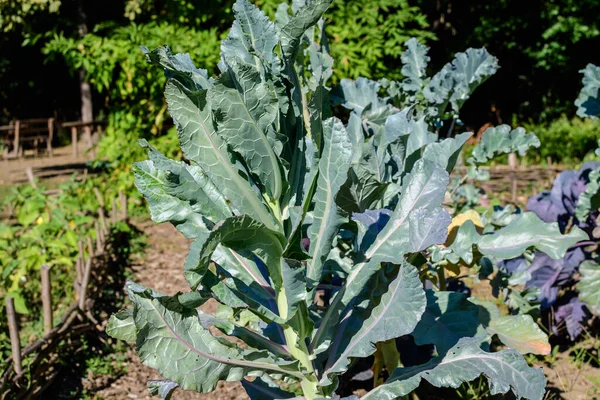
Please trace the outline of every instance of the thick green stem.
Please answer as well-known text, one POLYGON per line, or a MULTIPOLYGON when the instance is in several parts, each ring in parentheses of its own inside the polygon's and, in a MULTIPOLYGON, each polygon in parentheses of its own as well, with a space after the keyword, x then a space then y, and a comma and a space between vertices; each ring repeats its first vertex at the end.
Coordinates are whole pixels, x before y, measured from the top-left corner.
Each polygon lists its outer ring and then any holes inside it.
MULTIPOLYGON (((318 398, 323 397, 321 392, 318 386, 318 382, 306 343, 305 338, 300 336, 290 325, 284 326, 284 334, 287 347, 292 356, 299 361, 302 367, 304 378, 300 381, 305 400, 312 400, 318 398)), ((308 316, 308 312, 305 306, 301 304, 291 322, 297 326, 301 326, 303 322, 308 316)), ((283 291, 279 292, 277 297, 277 301, 281 318, 287 318, 287 299, 283 291)))
POLYGON ((444 265, 438 265, 437 269, 438 281, 438 286, 440 291, 444 291, 446 290, 446 286, 445 269, 444 265))
POLYGON ((380 345, 383 354, 383 358, 384 364, 389 375, 391 375, 395 369, 401 366, 400 355, 397 349, 395 339, 391 339, 377 344, 380 345))

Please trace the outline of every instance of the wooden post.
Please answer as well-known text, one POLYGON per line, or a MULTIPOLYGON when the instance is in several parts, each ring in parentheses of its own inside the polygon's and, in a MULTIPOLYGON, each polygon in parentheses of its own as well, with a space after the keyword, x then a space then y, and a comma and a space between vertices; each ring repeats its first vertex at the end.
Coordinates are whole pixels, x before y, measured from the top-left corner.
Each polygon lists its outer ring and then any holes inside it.
POLYGON ((19 157, 20 151, 20 122, 18 119, 15 123, 14 134, 15 132, 14 145, 14 149, 15 157, 19 157))
POLYGON ((91 265, 92 257, 88 257, 85 266, 82 284, 81 285, 79 297, 79 308, 81 311, 85 311, 85 304, 87 292, 87 287, 89 282, 91 270, 91 265))
POLYGON ((47 148, 48 156, 51 157, 53 156, 52 142, 53 138, 54 128, 54 118, 49 118, 48 121, 48 131, 47 148))
POLYGON ((44 330, 44 334, 48 334, 53 328, 52 304, 51 291, 51 283, 50 272, 51 268, 47 265, 43 264, 41 268, 42 295, 43 312, 44 330))
POLYGON ((98 253, 102 253, 103 245, 101 237, 101 234, 99 225, 98 220, 95 220, 94 223, 94 227, 96 234, 96 248, 98 253))
POLYGON ((76 267, 76 281, 79 287, 80 283, 81 284, 83 277, 83 272, 85 261, 84 263, 84 259, 81 255, 77 258, 76 267))
POLYGON ((17 375, 21 375, 23 372, 22 367, 21 352, 21 348, 17 322, 16 314, 14 306, 14 297, 6 297, 6 306, 9 329, 10 338, 11 342, 12 356, 14 369, 17 375))
POLYGON ((100 207, 105 207, 104 199, 103 198, 100 192, 96 186, 95 188, 94 186, 93 191, 99 203, 100 207))
POLYGON ((72 148, 73 154, 73 156, 76 160, 78 157, 78 130, 76 126, 72 126, 71 128, 72 144, 73 150, 72 148))
POLYGON ((78 243, 79 257, 83 259, 85 262, 84 246, 83 242, 80 238, 78 241, 78 243))
POLYGON ((91 236, 87 236, 87 245, 89 253, 89 257, 91 257, 95 254, 92 240, 91 236))
MULTIPOLYGON (((98 208, 98 213, 100 222, 100 226, 102 233, 103 231, 103 236, 104 236, 106 236, 108 234, 108 230, 104 214, 104 209, 102 208, 98 208)), ((103 242, 105 241, 103 237, 103 242)))
POLYGON ((517 183, 516 170, 518 166, 518 161, 516 153, 509 153, 508 158, 509 166, 512 170, 510 174, 511 184, 511 201, 516 204, 517 198, 517 183))
POLYGON ((122 220, 126 220, 128 218, 127 205, 127 198, 125 194, 120 190, 119 191, 118 190, 121 207, 121 216, 122 220))
POLYGON ((32 187, 35 189, 37 188, 37 183, 36 185, 32 169, 31 167, 26 167, 25 171, 28 179, 32 187))

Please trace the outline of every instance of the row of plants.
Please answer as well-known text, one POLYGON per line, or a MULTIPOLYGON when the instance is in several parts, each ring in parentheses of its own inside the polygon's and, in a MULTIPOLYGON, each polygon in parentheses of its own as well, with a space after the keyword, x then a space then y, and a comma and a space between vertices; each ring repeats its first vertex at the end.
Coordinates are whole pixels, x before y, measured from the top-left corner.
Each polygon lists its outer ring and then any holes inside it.
MULTIPOLYGON (((41 269, 44 264, 51 267, 52 286, 51 290, 54 318, 56 322, 75 300, 76 263, 79 256, 79 241, 83 243, 84 257, 90 257, 87 237, 91 237, 95 247, 97 233, 95 223, 98 219, 98 211, 101 205, 93 190, 97 189, 110 210, 112 200, 117 194, 117 188, 107 189, 111 182, 103 174, 82 180, 74 176, 57 188, 49 189, 39 181, 36 186, 26 185, 13 187, 1 206, 3 218, 0 224, 0 298, 13 297, 19 318, 21 339, 24 346, 43 336, 41 289, 41 269)), ((120 238, 112 243, 113 251, 126 264, 132 252, 138 251, 144 240, 127 222, 118 222, 111 225, 111 237, 120 238)), ((0 353, 2 361, 11 354, 5 307, 0 310, 0 353)), ((130 199, 131 208, 135 208, 135 199, 130 199)))
POLYGON ((427 386, 456 388, 483 375, 492 395, 511 392, 518 398, 543 399, 546 381, 542 370, 529 367, 522 354, 549 354, 548 338, 535 321, 539 292, 523 286, 503 265, 516 258, 540 254, 558 261, 589 236, 582 227, 571 225, 569 229, 509 206, 481 214, 452 200, 467 186, 449 178, 459 160, 466 166, 468 180, 486 179, 479 167, 500 155, 525 151, 540 144, 536 135, 504 125, 488 129, 464 162, 459 159, 470 132, 449 137, 459 121, 459 111, 475 89, 498 70, 498 61, 484 49, 467 49, 432 76, 427 74, 428 48, 411 38, 401 56, 403 80, 343 79, 335 92, 328 86, 334 67, 322 17, 332 0, 298 1, 293 7, 280 6, 274 22, 247 0, 238 0, 233 8, 236 21, 222 45, 217 77, 195 66, 189 54, 173 54, 166 45, 147 53, 148 61, 164 70, 167 81, 164 93, 185 161, 172 160, 143 140, 149 159, 135 164, 136 186, 146 199, 154 222, 171 222, 187 239, 194 239, 182 270, 192 290, 174 295, 161 294, 130 281, 125 286, 134 308, 113 315, 106 332, 134 344, 143 363, 157 369, 166 380, 148 382, 151 392, 168 398, 176 387, 203 392, 214 391, 219 380, 241 381, 251 399, 284 399, 300 395, 307 399, 351 397, 352 381, 365 381, 366 399, 393 399, 425 390, 427 386), (470 296, 464 278, 471 276, 488 281, 497 295, 496 302, 470 296), (219 304, 217 315, 210 315, 197 308, 211 299, 219 304))

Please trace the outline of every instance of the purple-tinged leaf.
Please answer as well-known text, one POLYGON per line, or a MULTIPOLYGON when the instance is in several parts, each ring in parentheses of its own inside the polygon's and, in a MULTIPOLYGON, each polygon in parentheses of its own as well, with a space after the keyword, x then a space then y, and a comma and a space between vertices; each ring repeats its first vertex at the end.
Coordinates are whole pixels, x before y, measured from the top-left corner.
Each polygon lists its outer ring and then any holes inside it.
POLYGON ((522 271, 527 269, 528 267, 526 259, 522 256, 511 259, 503 260, 498 263, 498 267, 504 267, 508 272, 513 273, 522 271))
POLYGON ((536 257, 530 266, 531 280, 527 282, 526 287, 536 287, 540 289, 540 294, 538 299, 541 303, 541 309, 547 309, 557 300, 558 288, 555 284, 558 277, 561 271, 562 260, 554 260, 542 253, 536 253, 536 257))
POLYGON ((571 340, 575 340, 581 333, 583 331, 582 322, 586 317, 585 306, 577 297, 573 297, 568 303, 557 307, 554 314, 556 324, 553 328, 554 333, 558 332, 557 328, 561 323, 565 324, 567 331, 571 338, 571 340))
POLYGON ((560 285, 565 284, 569 280, 570 280, 573 274, 576 270, 579 265, 584 261, 586 257, 584 253, 579 246, 567 252, 562 260, 562 268, 560 273, 557 279, 557 284, 560 285))
POLYGON ((545 222, 554 222, 558 221, 560 215, 567 213, 562 204, 553 202, 549 191, 545 191, 535 196, 531 196, 528 200, 527 205, 527 210, 534 212, 537 216, 545 222))

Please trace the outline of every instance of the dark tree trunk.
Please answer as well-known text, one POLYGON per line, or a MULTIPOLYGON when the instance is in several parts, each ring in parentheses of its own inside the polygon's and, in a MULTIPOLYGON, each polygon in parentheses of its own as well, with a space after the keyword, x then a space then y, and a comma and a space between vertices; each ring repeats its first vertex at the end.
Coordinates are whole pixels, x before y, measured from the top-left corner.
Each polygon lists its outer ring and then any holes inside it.
MULTIPOLYGON (((86 79, 86 73, 84 68, 82 67, 78 73, 80 84, 81 110, 81 118, 83 122, 89 122, 93 120, 93 110, 91 88, 89 83, 86 79)), ((88 32, 87 17, 83 8, 83 0, 77 0, 76 4, 77 6, 77 11, 78 37, 83 38, 88 32)))

